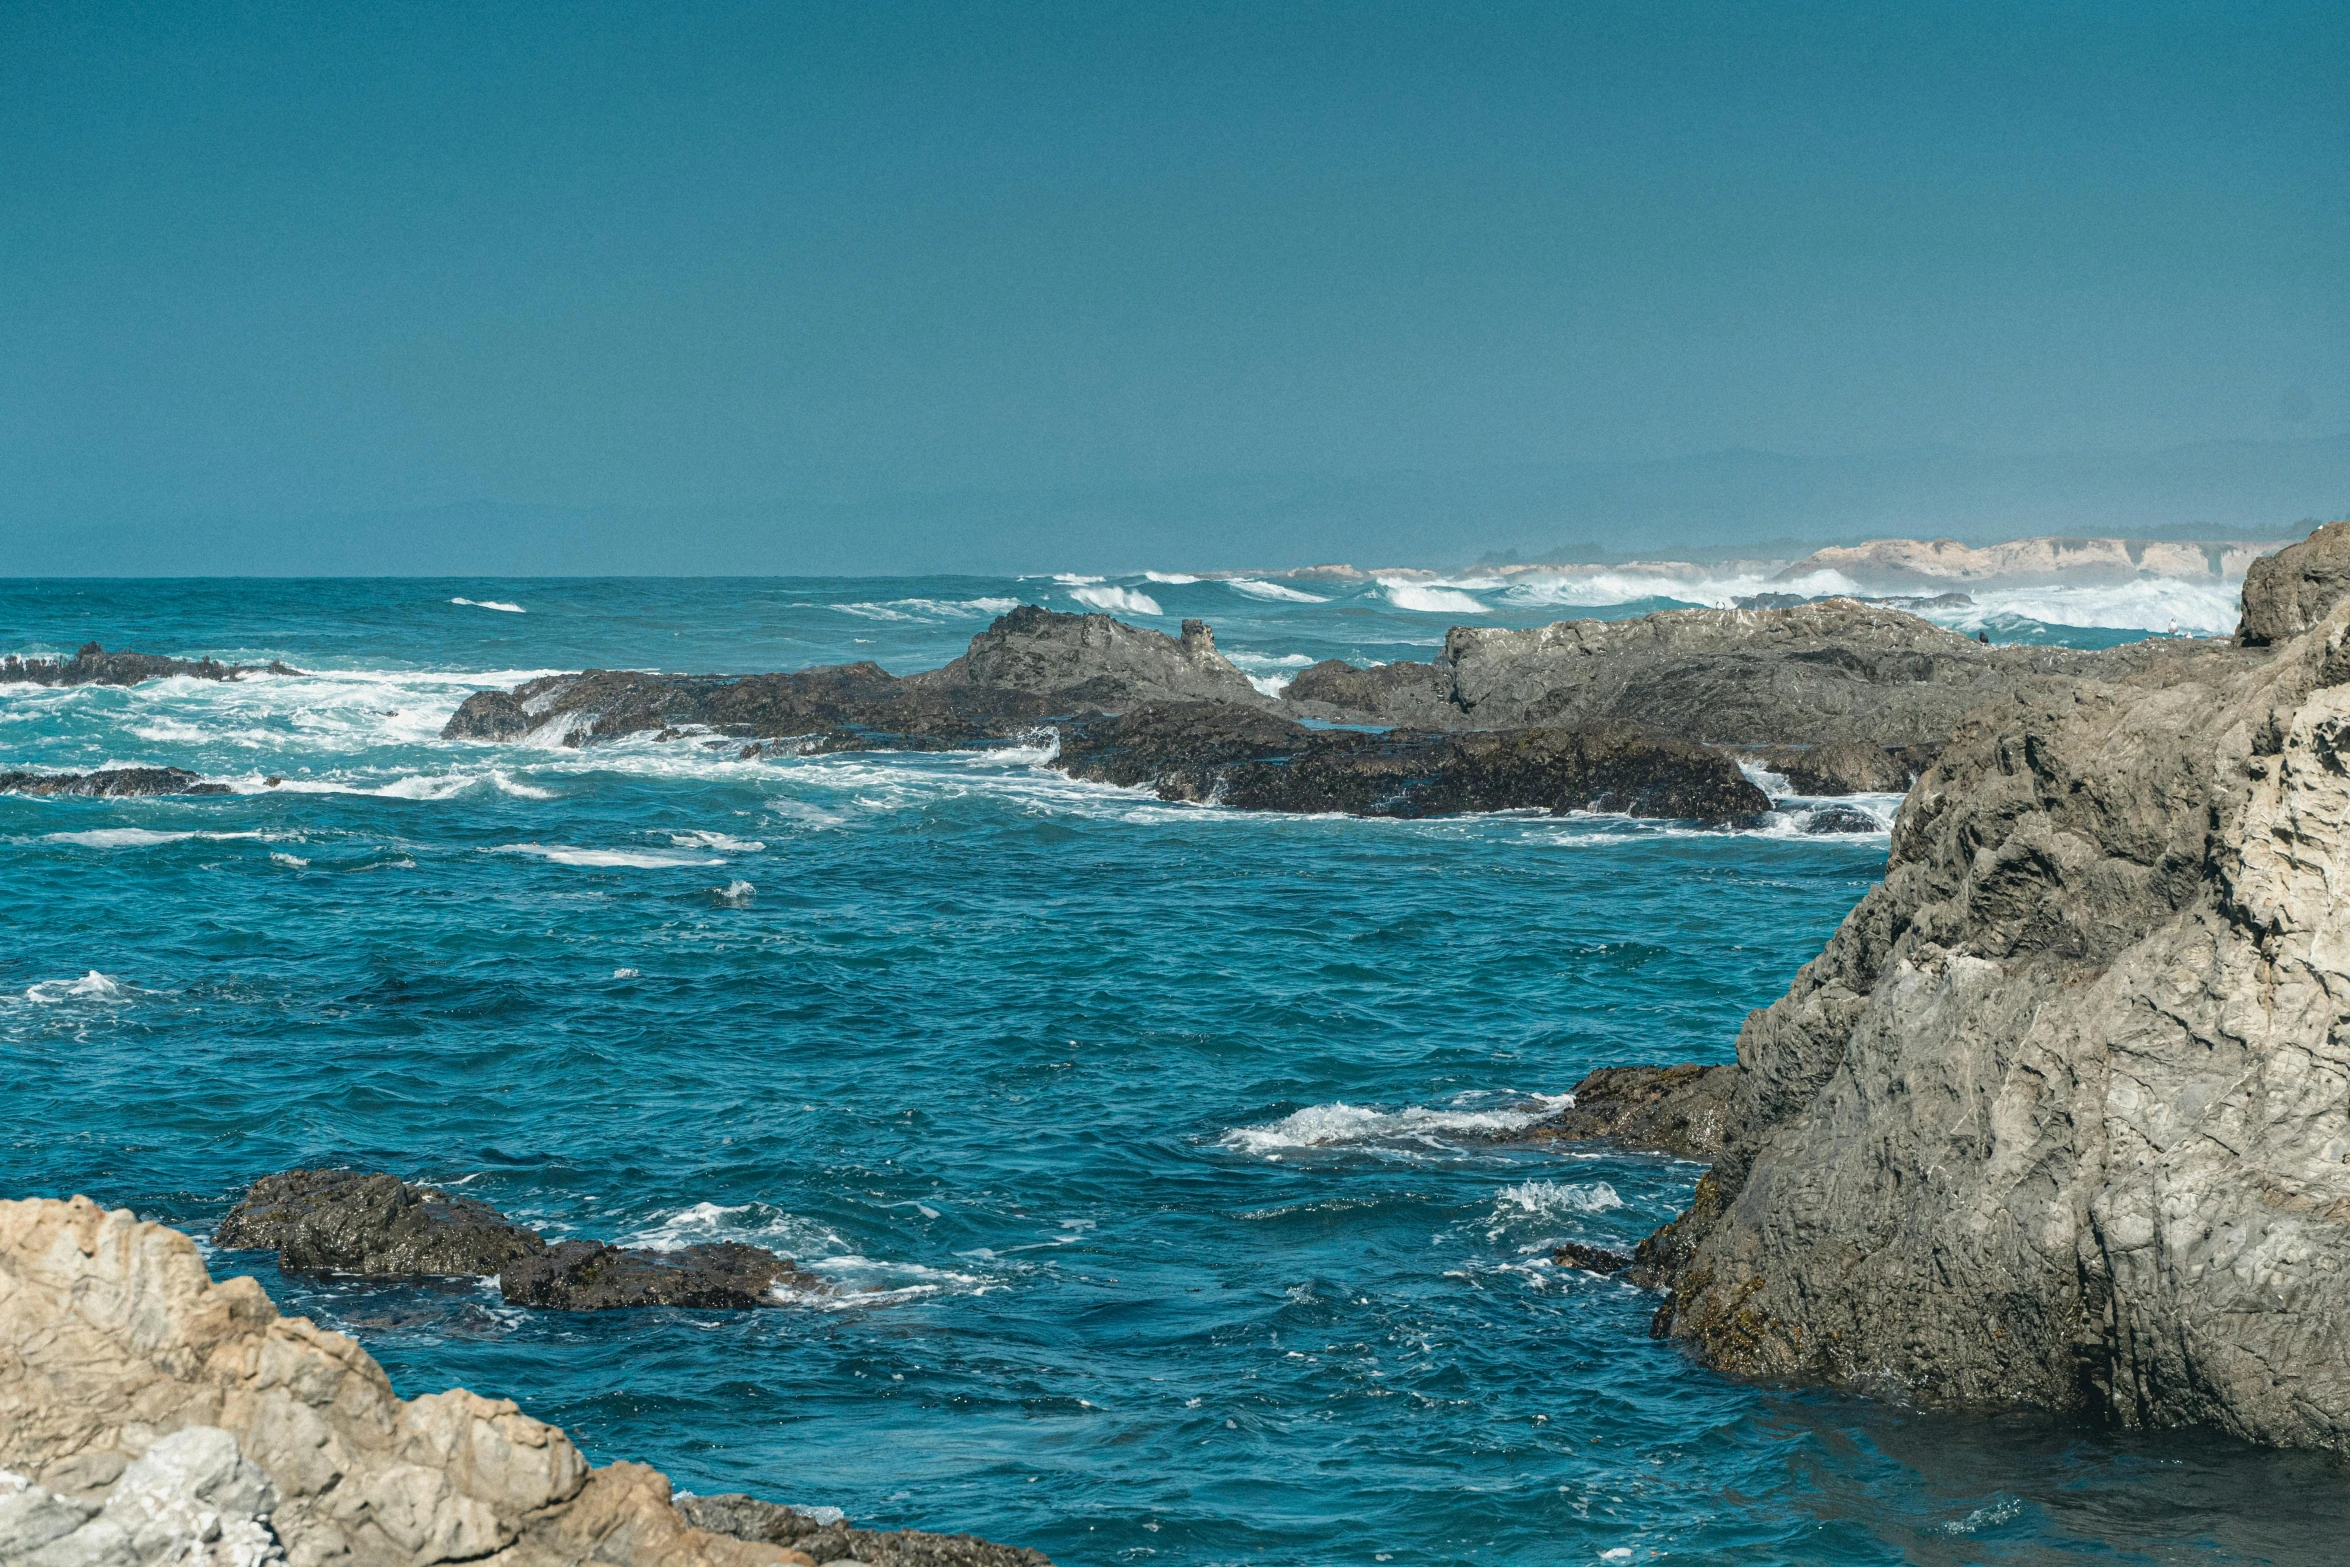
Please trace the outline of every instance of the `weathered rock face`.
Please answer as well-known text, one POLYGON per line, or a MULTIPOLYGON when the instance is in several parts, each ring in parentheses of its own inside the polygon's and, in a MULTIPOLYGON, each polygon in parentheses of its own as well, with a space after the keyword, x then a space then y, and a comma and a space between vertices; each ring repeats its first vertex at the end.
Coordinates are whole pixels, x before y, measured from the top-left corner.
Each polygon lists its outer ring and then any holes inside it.
POLYGON ((666 1478, 637 1464, 592 1470, 562 1431, 462 1389, 400 1401, 379 1366, 350 1339, 280 1315, 251 1278, 212 1282, 188 1236, 79 1199, 0 1202, 0 1467, 28 1477, 43 1495, 0 1498, 0 1529, 48 1536, 13 1564, 183 1561, 210 1545, 166 1518, 183 1497, 215 1500, 224 1543, 231 1523, 253 1522, 292 1567, 425 1567, 440 1562, 485 1561, 497 1567, 743 1567, 811 1561, 806 1553, 693 1528, 672 1506, 666 1478), (137 1548, 132 1555, 71 1554, 75 1535, 110 1515, 137 1548))
MULTIPOLYGON (((84 644, 70 660, 25 659, 12 655, 0 660, 0 683, 21 682, 52 686, 99 685, 128 686, 152 679, 180 676, 214 680, 233 680, 252 671, 249 666, 228 666, 210 658, 189 661, 135 652, 107 653, 96 641, 84 644)), ((274 661, 266 668, 273 673, 300 673, 274 661)))
POLYGON ((2252 562, 2245 573, 2237 641, 2246 646, 2267 646, 2300 636, 2320 621, 2350 590, 2350 520, 2320 527, 2299 543, 2252 562))
POLYGON ((1752 761, 1785 778, 1796 794, 1815 797, 1870 793, 1901 793, 1908 789, 1917 773, 1930 765, 1933 747, 1914 747, 1906 751, 1846 742, 1806 747, 1773 747, 1749 754, 1752 761))
POLYGON ((739 1538, 796 1548, 820 1563, 855 1561, 878 1567, 1050 1567, 1047 1558, 1037 1551, 994 1544, 966 1534, 943 1535, 921 1531, 871 1531, 823 1521, 794 1509, 736 1494, 707 1497, 682 1497, 675 1503, 680 1514, 697 1527, 739 1538))
POLYGON ((2208 652, 2150 661, 2125 680, 2026 690, 1969 718, 1904 804, 1884 884, 1868 895, 1784 997, 1744 1027, 1723 1155, 1684 1217, 1642 1245, 1638 1275, 1671 1288, 1656 1325, 1731 1371, 1899 1389, 1924 1399, 2090 1411, 2133 1425, 2212 1424, 2254 1441, 2350 1448, 2350 901, 2338 896, 2350 858, 2350 603, 2264 661, 2208 652))
POLYGON ((501 1293, 507 1303, 553 1309, 596 1310, 661 1306, 737 1310, 778 1305, 783 1291, 799 1294, 827 1292, 827 1284, 772 1252, 738 1243, 709 1243, 665 1251, 624 1249, 593 1241, 563 1241, 510 1263, 501 1276, 501 1293))
POLYGON ((520 1260, 546 1252, 539 1234, 509 1221, 488 1205, 431 1187, 412 1186, 388 1174, 322 1169, 291 1171, 259 1179, 215 1231, 215 1244, 228 1249, 277 1250, 281 1268, 291 1272, 334 1272, 379 1277, 483 1277, 496 1275, 520 1260))
POLYGON ((69 797, 132 797, 177 795, 210 795, 231 793, 227 785, 203 781, 200 775, 177 768, 119 767, 86 774, 42 774, 22 772, 0 772, 0 793, 69 797))
POLYGON ((1180 641, 1153 630, 1126 625, 1105 614, 1067 614, 1024 605, 1003 616, 974 638, 966 654, 935 671, 910 677, 908 684, 927 689, 973 686, 1052 697, 1064 712, 1074 705, 1115 709, 1146 702, 1223 701, 1254 704, 1264 700, 1238 668, 1216 650, 1212 630, 1201 620, 1184 620, 1180 641))
POLYGON ((1577 731, 1542 729, 1454 734, 1313 729, 1272 715, 1221 703, 1158 704, 1064 726, 1056 765, 1078 777, 1128 786, 1151 785, 1163 799, 1219 803, 1239 809, 1413 817, 1514 809, 1621 811, 1640 816, 1726 821, 1768 810, 1769 800, 1721 753, 1613 724, 1577 731))
POLYGON ((1439 729, 1461 728, 1466 716, 1453 698, 1454 672, 1443 660, 1428 663, 1402 661, 1360 668, 1338 660, 1324 660, 1301 671, 1281 694, 1287 710, 1304 716, 1439 729))

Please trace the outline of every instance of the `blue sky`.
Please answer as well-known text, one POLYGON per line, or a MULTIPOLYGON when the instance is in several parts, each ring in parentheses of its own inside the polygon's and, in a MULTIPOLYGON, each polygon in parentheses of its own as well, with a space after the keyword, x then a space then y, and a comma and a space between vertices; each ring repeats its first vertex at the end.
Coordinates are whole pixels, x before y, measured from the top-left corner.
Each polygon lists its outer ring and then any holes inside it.
MULTIPOLYGON (((1121 509, 1082 496, 1153 494, 1230 530, 1216 496, 1290 475, 1383 497, 1396 546, 1411 545, 1413 476, 1580 470, 1743 450, 1812 458, 1895 452, 2125 455, 2208 442, 2304 442, 2350 432, 2350 14, 2339 5, 926 5, 4 6, 0 28, 0 520, 23 570, 171 568, 208 529, 266 553, 387 529, 370 559, 422 571, 471 566, 402 514, 563 518, 583 569, 604 569, 643 515, 734 517, 740 570, 914 566, 945 529, 960 565, 1115 555, 1121 509)), ((1345 541, 1273 510, 1239 530, 1267 559, 1345 541)), ((1566 498, 1555 539, 1635 535, 1638 513, 1566 498)), ((2350 504, 2348 471, 2278 500, 2275 510, 2350 504)), ((1459 516, 1426 515, 1425 553, 1466 547, 1459 516)))

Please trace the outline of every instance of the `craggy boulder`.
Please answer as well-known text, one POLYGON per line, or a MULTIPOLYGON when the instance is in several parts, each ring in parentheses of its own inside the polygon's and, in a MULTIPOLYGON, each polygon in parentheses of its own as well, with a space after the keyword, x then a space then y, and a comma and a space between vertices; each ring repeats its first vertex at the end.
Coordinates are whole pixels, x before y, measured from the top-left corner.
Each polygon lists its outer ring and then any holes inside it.
POLYGON ((547 1249, 538 1233, 511 1222, 488 1205, 432 1187, 410 1185, 390 1175, 337 1169, 287 1171, 258 1180, 216 1229, 214 1243, 224 1248, 277 1250, 280 1267, 290 1272, 331 1272, 380 1277, 423 1276, 492 1276, 547 1249))
POLYGON ((1568 1107, 1506 1137, 1508 1141, 1542 1143, 1605 1140, 1633 1150, 1662 1153, 1698 1162, 1712 1162, 1722 1151, 1735 1068, 1727 1064, 1710 1066, 1692 1063, 1661 1067, 1631 1066, 1595 1069, 1574 1087, 1568 1107))
POLYGON ((552 1309, 601 1310, 660 1306, 736 1310, 778 1305, 788 1295, 827 1291, 828 1285, 775 1253, 740 1243, 708 1243, 663 1251, 618 1248, 595 1241, 563 1241, 509 1265, 501 1277, 501 1292, 507 1303, 552 1309))
POLYGON ((2145 664, 2126 678, 2020 692, 1973 714, 1906 798, 1885 874, 1778 1002, 1750 1017, 1740 1037, 1723 1153, 1684 1216, 1642 1245, 1637 1276, 1669 1287, 1656 1326, 1729 1371, 1893 1390, 1908 1398, 2083 1412, 2137 1426, 2206 1424, 2255 1442, 2350 1449, 2350 897, 2350 602, 2264 660, 2193 650, 2145 664))
POLYGON ((2350 590, 2350 519, 2321 526, 2300 542, 2249 564, 2242 589, 2238 642, 2247 647, 2268 646, 2295 638, 2317 625, 2350 590))

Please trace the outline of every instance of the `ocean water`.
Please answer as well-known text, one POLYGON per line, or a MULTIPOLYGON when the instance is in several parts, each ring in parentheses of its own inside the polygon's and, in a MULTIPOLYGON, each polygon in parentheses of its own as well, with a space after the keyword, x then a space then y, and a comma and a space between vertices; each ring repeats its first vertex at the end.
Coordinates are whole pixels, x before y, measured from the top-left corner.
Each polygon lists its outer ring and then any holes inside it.
MULTIPOLYGON (((938 664, 1011 603, 1106 607, 1153 625, 1204 614, 1242 665, 1270 683, 1317 657, 1428 657, 1455 620, 1534 624, 1571 610, 1474 587, 1077 580, 0 582, 0 652, 105 646, 291 663, 309 674, 66 691, 0 685, 0 768, 179 764, 234 783, 232 796, 140 801, 0 799, 0 1192, 91 1196, 205 1234, 254 1176, 342 1162, 463 1189, 551 1232, 658 1245, 737 1237, 791 1252, 837 1289, 765 1313, 543 1313, 506 1309, 490 1287, 284 1278, 250 1252, 211 1259, 369 1347, 409 1396, 456 1384, 515 1398, 605 1459, 652 1461, 684 1488, 840 1507, 861 1524, 970 1530, 1076 1563, 2326 1561, 2350 1529, 2350 1486, 2337 1460, 2025 1417, 1969 1418, 1719 1377, 1645 1334, 1653 1297, 1544 1260, 1561 1239, 1627 1247, 1684 1204, 1699 1170, 1665 1158, 1497 1147, 1477 1134, 1524 1122, 1599 1064, 1727 1059, 1744 1013, 1773 999, 1883 868, 1884 836, 1804 838, 1798 802, 1756 831, 1519 815, 1420 823, 1245 816, 1062 779, 1034 751, 736 762, 733 746, 628 743, 582 752, 440 742, 436 731, 467 691, 585 665, 746 671, 870 657, 899 672, 938 664)), ((2094 643, 2138 632, 2033 621, 2015 634, 2094 643)))

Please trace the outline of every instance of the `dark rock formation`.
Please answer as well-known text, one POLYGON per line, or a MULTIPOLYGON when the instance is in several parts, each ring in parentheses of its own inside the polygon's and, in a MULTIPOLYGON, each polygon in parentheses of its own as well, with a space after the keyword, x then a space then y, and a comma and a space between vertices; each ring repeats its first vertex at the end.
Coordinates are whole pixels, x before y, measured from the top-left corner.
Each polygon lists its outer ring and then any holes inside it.
POLYGON ((214 1243, 224 1248, 278 1251, 280 1267, 290 1272, 329 1272, 375 1276, 490 1276, 547 1249, 538 1233, 509 1221, 488 1205, 432 1187, 411 1185, 387 1174, 335 1169, 286 1171, 259 1179, 216 1229, 214 1243))
MULTIPOLYGON (((180 676, 216 680, 233 680, 251 671, 251 666, 229 666, 208 658, 192 661, 134 652, 107 653, 96 641, 84 644, 70 660, 26 659, 13 655, 0 660, 0 683, 23 682, 52 686, 101 685, 128 686, 152 679, 180 676)), ((271 673, 296 674, 300 672, 274 661, 265 668, 271 673)))
POLYGON ((2174 640, 2143 642, 2095 652, 2039 647, 1989 647, 1908 614, 1843 598, 1776 609, 1669 611, 1629 620, 1562 622, 1530 630, 1454 627, 1437 663, 1308 669, 1286 692, 1291 710, 1309 717, 1436 728, 1577 727, 1609 718, 1692 740, 1729 745, 1891 748, 1937 745, 1968 710, 2039 679, 2114 678, 2180 651, 2174 640))
POLYGON ((2237 641, 2247 647, 2267 646, 2302 635, 2326 616, 2336 602, 2350 592, 2350 519, 2319 527, 2303 541, 2255 561, 2248 567, 2241 595, 2242 610, 2237 641))
POLYGON ((1048 1559, 1039 1551, 993 1544, 970 1535, 857 1529, 841 1522, 827 1523, 791 1508, 735 1494, 706 1497, 679 1496, 675 1508, 693 1527, 718 1535, 788 1547, 805 1553, 818 1563, 861 1562, 876 1567, 1051 1567, 1048 1559))
POLYGON ((1572 1267, 1602 1274, 1622 1273, 1633 1265, 1633 1257, 1610 1250, 1574 1242, 1564 1242, 1553 1248, 1551 1261, 1557 1266, 1572 1267))
POLYGON ((1707 1066, 1693 1063, 1662 1067, 1640 1066, 1601 1068, 1587 1075, 1572 1091, 1573 1104, 1558 1113, 1510 1135, 1508 1140, 1540 1143, 1597 1140, 1700 1162, 1710 1162, 1720 1155, 1725 1135, 1725 1117, 1737 1069, 1730 1065, 1707 1066))
POLYGON ((1802 819, 1802 831, 1809 836, 1824 836, 1842 834, 1869 834, 1884 830, 1884 824, 1865 812, 1845 806, 1825 806, 1810 810, 1802 819))
POLYGON ((21 772, 0 772, 0 793, 52 796, 117 798, 174 795, 214 795, 231 793, 228 785, 203 781, 200 775, 177 768, 119 767, 86 774, 41 774, 21 772))
POLYGON ((1077 777, 1127 786, 1151 785, 1163 799, 1218 803, 1241 809, 1410 817, 1531 808, 1558 813, 1582 809, 1722 822, 1764 811, 1769 802, 1723 754, 1706 748, 1649 735, 1626 725, 1450 734, 1313 729, 1266 713, 1223 703, 1174 703, 1141 707, 1127 714, 1072 721, 1063 727, 1057 765, 1077 777))
POLYGON ((714 1242, 667 1251, 618 1248, 595 1241, 563 1241, 515 1260, 501 1275, 501 1295, 510 1304, 565 1310, 601 1310, 662 1306, 707 1309, 747 1309, 779 1305, 778 1287, 802 1294, 827 1289, 821 1280, 796 1268, 789 1259, 750 1245, 714 1242))
POLYGON ((2255 1442, 2350 1446, 2350 937, 2350 607, 2340 603, 2310 631, 2259 659, 2206 650, 2148 661, 2122 678, 2027 689, 1971 715, 1905 802, 1885 875, 1774 1005, 1750 1016, 1739 1041, 1722 1154, 1683 1217, 1642 1245, 1635 1276, 1670 1288, 1656 1326, 1730 1371, 1898 1390, 1919 1399, 2081 1411, 2133 1425, 2210 1424, 2255 1442))
POLYGON ((481 1202, 377 1173, 324 1169, 291 1171, 258 1180, 216 1230, 214 1240, 222 1248, 275 1250, 285 1271, 345 1273, 373 1277, 499 1277, 502 1297, 510 1304, 569 1310, 597 1310, 660 1306, 735 1310, 779 1305, 778 1286, 800 1294, 825 1292, 830 1286, 778 1254, 739 1243, 712 1243, 673 1250, 625 1249, 583 1239, 550 1244, 481 1202))
POLYGON ((1126 625, 1105 614, 1067 614, 1025 605, 1003 616, 973 640, 967 653, 940 669, 910 677, 907 684, 927 689, 976 687, 1048 697, 1061 712, 1081 707, 1117 709, 1144 702, 1223 701, 1252 704, 1264 701, 1244 674, 1216 650, 1212 630, 1201 620, 1184 620, 1180 642, 1154 630, 1126 625))
POLYGON ((1186 620, 1181 641, 1098 614, 1072 615, 1024 605, 974 637, 969 652, 940 669, 899 680, 871 662, 786 673, 739 676, 685 676, 609 670, 543 677, 506 692, 478 692, 463 702, 443 730, 443 738, 509 741, 533 735, 575 746, 646 732, 705 733, 786 744, 776 749, 802 753, 881 749, 938 750, 1008 743, 1036 730, 1044 718, 1148 701, 1214 700, 1254 706, 1264 702, 1240 671, 1217 653, 1205 623, 1186 620))

